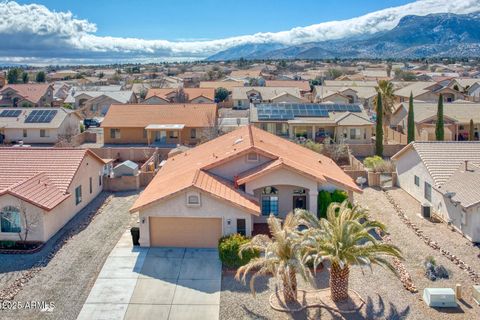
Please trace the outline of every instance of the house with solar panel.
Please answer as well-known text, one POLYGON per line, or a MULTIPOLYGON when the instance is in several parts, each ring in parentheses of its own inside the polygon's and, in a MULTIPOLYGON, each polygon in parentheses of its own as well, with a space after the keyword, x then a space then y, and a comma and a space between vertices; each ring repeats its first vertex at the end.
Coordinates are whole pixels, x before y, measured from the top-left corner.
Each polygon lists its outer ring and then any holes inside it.
POLYGON ((370 120, 365 110, 361 104, 312 103, 307 104, 301 103, 265 103, 250 106, 250 122, 256 126, 271 133, 290 139, 303 138, 321 142, 327 137, 331 138, 336 142, 343 142, 351 144, 364 144, 372 142, 372 133, 374 129, 374 122, 370 120))
POLYGON ((70 110, 62 108, 6 108, 0 110, 0 138, 2 143, 10 143, 15 144, 21 141, 25 144, 54 144, 62 140, 80 133, 80 117, 74 112, 70 110))

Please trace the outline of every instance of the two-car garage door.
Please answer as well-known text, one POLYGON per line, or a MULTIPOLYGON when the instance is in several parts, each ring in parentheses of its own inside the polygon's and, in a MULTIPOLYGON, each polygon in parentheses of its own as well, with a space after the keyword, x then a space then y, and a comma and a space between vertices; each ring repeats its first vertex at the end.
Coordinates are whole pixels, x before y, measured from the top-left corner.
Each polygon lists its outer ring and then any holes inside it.
POLYGON ((202 248, 217 247, 218 241, 222 235, 222 218, 183 218, 149 217, 150 231, 150 246, 181 247, 195 247, 202 248))

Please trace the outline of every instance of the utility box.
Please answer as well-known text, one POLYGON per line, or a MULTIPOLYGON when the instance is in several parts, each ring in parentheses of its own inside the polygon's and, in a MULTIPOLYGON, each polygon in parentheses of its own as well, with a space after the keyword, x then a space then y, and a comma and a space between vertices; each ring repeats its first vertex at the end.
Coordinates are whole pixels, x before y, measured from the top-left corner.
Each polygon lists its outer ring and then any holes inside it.
POLYGON ((425 288, 423 294, 423 299, 429 307, 450 307, 454 308, 457 307, 457 304, 454 290, 450 288, 425 288))
POLYGON ((480 285, 474 285, 473 288, 473 292, 472 294, 474 299, 476 303, 480 305, 480 285))

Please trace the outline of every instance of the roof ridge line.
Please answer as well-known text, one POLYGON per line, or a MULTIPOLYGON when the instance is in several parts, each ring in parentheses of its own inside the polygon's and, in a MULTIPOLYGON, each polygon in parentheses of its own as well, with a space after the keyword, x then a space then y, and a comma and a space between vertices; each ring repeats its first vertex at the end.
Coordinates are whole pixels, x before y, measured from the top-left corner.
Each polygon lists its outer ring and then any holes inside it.
POLYGON ((252 127, 252 125, 249 125, 248 128, 249 132, 249 136, 250 142, 252 147, 255 147, 253 136, 252 127))

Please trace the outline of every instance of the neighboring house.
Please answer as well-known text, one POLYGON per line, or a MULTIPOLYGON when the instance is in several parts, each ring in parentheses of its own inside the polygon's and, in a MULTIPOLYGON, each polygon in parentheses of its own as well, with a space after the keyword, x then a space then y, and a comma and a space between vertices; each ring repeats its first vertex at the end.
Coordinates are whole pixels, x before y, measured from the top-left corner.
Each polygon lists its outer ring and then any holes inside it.
POLYGON ((303 80, 296 80, 291 81, 285 80, 266 80, 265 82, 265 86, 268 87, 289 87, 298 88, 303 97, 304 96, 310 93, 311 89, 309 81, 303 80))
MULTIPOLYGON (((430 205, 436 215, 453 226, 470 240, 474 242, 480 242, 480 142, 413 142, 392 157, 396 164, 399 186, 420 202, 430 205)), ((420 206, 416 209, 420 212, 420 206)))
POLYGON ((408 102, 411 94, 413 95, 414 100, 422 101, 427 102, 437 102, 441 93, 445 102, 453 102, 457 100, 466 100, 466 95, 443 84, 438 82, 427 82, 419 81, 417 82, 413 82, 408 85, 401 88, 395 91, 394 94, 396 102, 402 103, 403 102, 408 102))
POLYGON ((219 238, 225 235, 236 233, 251 236, 255 226, 264 225, 268 216, 272 214, 282 219, 296 208, 303 208, 317 214, 318 190, 333 190, 338 189, 348 191, 351 200, 354 192, 361 192, 352 179, 331 159, 250 125, 238 129, 168 159, 165 164, 131 208, 131 212, 139 212, 140 224, 140 246, 199 247, 217 247, 219 238))
POLYGON ((152 104, 156 105, 160 104, 179 103, 192 103, 196 104, 207 103, 215 103, 215 89, 211 88, 194 88, 172 89, 164 88, 160 89, 152 88, 148 90, 147 94, 143 103, 148 104, 152 104), (185 101, 179 101, 182 95, 182 89, 185 101))
POLYGON ((0 240, 20 240, 18 232, 23 235, 28 231, 27 241, 37 241, 46 242, 103 190, 102 178, 104 162, 90 150, 71 149, 23 148, 0 148, 0 212, 1 225, 0 234, 0 240))
POLYGON ((110 90, 109 86, 96 88, 98 89, 94 91, 81 91, 73 90, 69 96, 65 99, 65 103, 73 104, 74 108, 80 110, 84 115, 89 117, 98 116, 104 116, 108 111, 110 105, 115 104, 137 103, 136 95, 131 91, 121 91, 119 86, 113 86, 116 90, 110 90))
POLYGON ((329 103, 319 104, 281 104, 259 104, 250 108, 250 123, 271 133, 283 137, 293 139, 301 137, 319 142, 322 142, 324 138, 329 137, 338 142, 342 142, 354 144, 360 144, 371 143, 372 134, 374 127, 374 123, 370 120, 363 107, 359 104, 333 104, 329 103))
POLYGON ((212 89, 224 88, 228 90, 230 92, 232 92, 233 88, 236 87, 243 87, 245 83, 243 82, 245 81, 201 81, 199 87, 202 88, 214 88, 212 89))
POLYGON ((0 107, 50 107, 53 100, 53 85, 49 84, 45 84, 8 84, 0 90, 0 107))
POLYGON ((233 108, 247 109, 250 107, 250 103, 279 103, 283 102, 290 103, 296 103, 305 102, 298 88, 292 87, 233 87, 232 92, 233 108))
POLYGON ((6 82, 6 78, 3 72, 1 70, 0 73, 0 87, 1 89, 4 85, 5 87, 6 82))
POLYGON ((60 71, 53 72, 48 74, 47 77, 50 81, 54 81, 63 80, 72 79, 76 78, 79 74, 80 73, 74 70, 58 70, 60 71))
POLYGON ((239 70, 234 70, 230 73, 229 77, 234 79, 241 80, 245 80, 247 81, 251 79, 257 79, 261 78, 262 74, 262 70, 259 68, 255 69, 239 70))
POLYGON ((106 115, 102 123, 105 144, 143 144, 154 145, 162 147, 169 147, 179 145, 195 145, 208 134, 214 134, 217 124, 217 111, 216 104, 178 104, 158 105, 135 104, 131 105, 112 105, 106 115))
POLYGON ((374 105, 374 100, 377 94, 377 92, 374 86, 347 86, 343 87, 335 86, 325 86, 314 86, 313 93, 312 91, 313 102, 318 103, 323 102, 346 103, 358 103, 362 104, 366 108, 373 109, 374 105))
POLYGON ((4 136, 5 142, 9 143, 21 141, 26 144, 54 144, 62 140, 68 140, 75 135, 80 134, 80 124, 81 118, 74 112, 70 110, 62 108, 6 108, 0 110, 0 134, 4 136))
MULTIPOLYGON (((444 118, 445 140, 468 140, 471 119, 474 123, 474 140, 479 140, 480 120, 480 104, 475 103, 455 102, 453 103, 444 103, 444 118)), ((414 102, 415 137, 417 141, 432 141, 436 140, 435 129, 437 118, 438 103, 414 102)), ((406 134, 408 121, 408 103, 401 103, 392 116, 391 125, 397 128, 397 130, 406 134)))

